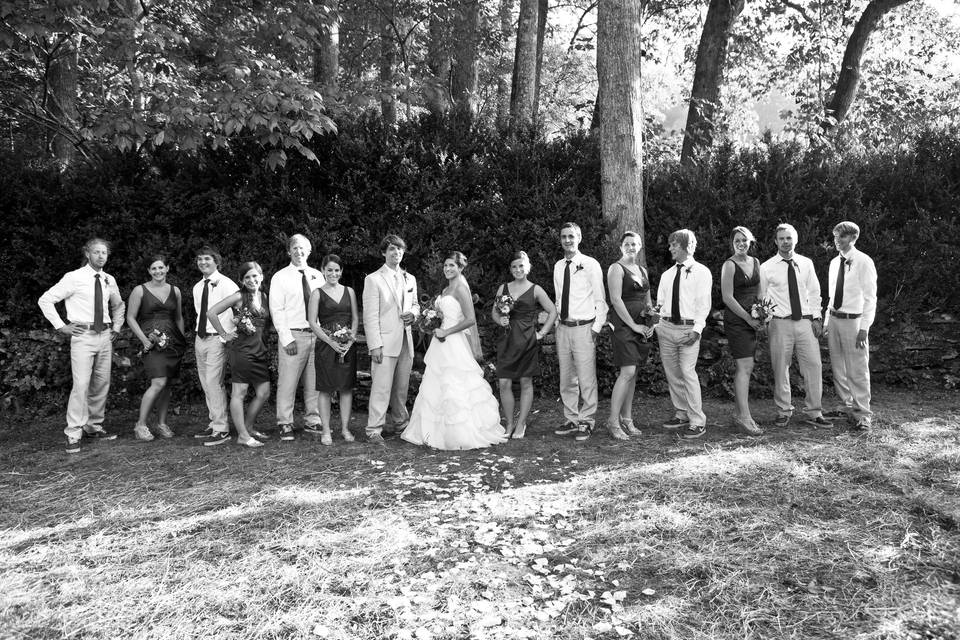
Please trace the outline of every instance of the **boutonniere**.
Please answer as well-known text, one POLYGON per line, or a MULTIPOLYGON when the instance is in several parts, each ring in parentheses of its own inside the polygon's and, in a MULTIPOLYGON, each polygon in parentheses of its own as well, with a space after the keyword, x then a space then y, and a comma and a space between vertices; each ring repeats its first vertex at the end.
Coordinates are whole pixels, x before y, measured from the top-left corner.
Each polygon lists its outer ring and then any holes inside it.
POLYGON ((310 276, 310 280, 316 280, 317 278, 315 274, 311 274, 310 276))
POLYGON ((581 263, 576 265, 575 264, 575 268, 574 273, 577 273, 581 271, 585 268, 583 264, 581 263))
POLYGON ((685 280, 689 277, 692 272, 693 265, 690 265, 683 270, 685 274, 685 280))
POLYGON ((408 281, 408 275, 406 271, 401 271, 401 274, 403 279, 405 283, 408 281))
POLYGON ((211 280, 209 284, 210 288, 212 289, 216 287, 219 283, 219 281, 213 281, 211 280))
POLYGON ((852 259, 846 259, 845 262, 848 274, 850 272, 852 264, 852 259))
POLYGON ((104 275, 104 280, 103 280, 105 285, 109 287, 111 283, 110 282, 109 276, 104 275))

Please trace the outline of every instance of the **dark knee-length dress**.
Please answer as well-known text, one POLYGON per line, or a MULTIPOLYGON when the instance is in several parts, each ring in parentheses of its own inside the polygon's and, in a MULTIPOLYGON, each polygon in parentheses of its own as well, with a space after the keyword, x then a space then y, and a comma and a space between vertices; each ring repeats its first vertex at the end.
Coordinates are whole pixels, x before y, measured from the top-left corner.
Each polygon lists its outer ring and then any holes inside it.
MULTIPOLYGON (((635 332, 623 322, 619 315, 615 311, 609 315, 614 328, 612 336, 613 354, 613 363, 618 367, 638 365, 646 361, 650 350, 650 345, 645 336, 635 332)), ((621 298, 631 318, 635 323, 648 326, 652 323, 651 313, 650 284, 645 271, 641 266, 639 278, 622 264, 618 263, 623 271, 621 298)))
MULTIPOLYGON (((318 391, 329 393, 352 390, 356 386, 357 372, 357 361, 356 344, 351 345, 341 363, 339 354, 328 344, 318 339, 315 349, 316 387, 318 391)), ((352 322, 352 308, 350 288, 345 286, 339 301, 335 301, 323 290, 319 290, 319 297, 317 321, 329 336, 339 327, 351 328, 352 322)))
POLYGON ((143 293, 136 320, 144 333, 149 336, 156 331, 166 336, 166 344, 162 349, 158 343, 143 355, 144 370, 148 378, 178 378, 181 364, 186 348, 186 341, 175 320, 179 317, 178 298, 172 285, 165 301, 160 300, 143 284, 143 293))
MULTIPOLYGON (((515 380, 520 378, 538 376, 540 372, 539 362, 540 345, 536 339, 536 322, 539 309, 534 292, 536 285, 532 285, 517 298, 509 316, 510 323, 497 345, 496 374, 498 378, 515 380)), ((504 283, 503 292, 509 293, 508 287, 504 283)))
POLYGON ((233 309, 236 325, 237 338, 227 343, 227 357, 230 368, 232 383, 258 384, 270 381, 269 366, 269 353, 265 343, 265 333, 269 320, 268 300, 266 294, 259 292, 261 304, 259 309, 254 309, 248 296, 244 295, 241 300, 233 309), (249 318, 249 324, 243 320, 249 318))
MULTIPOLYGON (((739 316, 727 307, 724 311, 724 327, 732 357, 735 359, 755 357, 757 342, 757 332, 739 316)), ((757 299, 757 295, 759 284, 759 261, 753 257, 754 265, 752 277, 747 277, 739 265, 731 259, 735 268, 733 278, 733 296, 742 307, 749 313, 757 299)))

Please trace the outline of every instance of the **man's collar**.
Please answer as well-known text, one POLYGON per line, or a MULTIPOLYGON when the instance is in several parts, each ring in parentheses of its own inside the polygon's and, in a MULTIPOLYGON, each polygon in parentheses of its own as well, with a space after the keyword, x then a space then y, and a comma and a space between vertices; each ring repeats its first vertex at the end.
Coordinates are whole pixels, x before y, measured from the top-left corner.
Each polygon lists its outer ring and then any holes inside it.
POLYGON ((856 247, 852 244, 850 248, 845 255, 843 252, 838 253, 842 259, 848 260, 854 256, 857 251, 856 247))
POLYGON ((674 264, 679 264, 685 267, 689 267, 694 261, 694 260, 693 256, 689 255, 688 254, 687 258, 680 262, 674 264))
POLYGON ((581 258, 582 258, 583 254, 578 251, 580 250, 577 250, 574 254, 568 257, 565 252, 563 259, 561 260, 565 261, 569 260, 572 261, 576 261, 581 258))

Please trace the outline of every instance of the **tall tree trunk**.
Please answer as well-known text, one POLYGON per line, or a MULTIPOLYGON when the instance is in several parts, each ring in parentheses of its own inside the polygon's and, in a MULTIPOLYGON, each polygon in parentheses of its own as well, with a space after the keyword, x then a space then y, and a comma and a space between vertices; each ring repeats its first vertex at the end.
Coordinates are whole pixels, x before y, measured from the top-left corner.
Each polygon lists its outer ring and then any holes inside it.
POLYGON ((451 31, 449 20, 449 11, 446 4, 441 3, 434 8, 429 24, 429 35, 427 61, 432 77, 424 85, 424 98, 428 110, 435 115, 440 115, 447 112, 450 107, 450 90, 451 58, 449 44, 451 31))
POLYGON ((884 15, 893 9, 909 2, 911 0, 871 0, 862 13, 851 34, 846 47, 835 91, 826 108, 823 129, 827 132, 833 132, 846 117, 856 97, 860 81, 860 72, 863 56, 870 37, 877 28, 884 15))
POLYGON ((513 76, 513 85, 510 104, 511 127, 517 130, 533 126, 535 114, 536 83, 537 79, 536 70, 537 33, 539 6, 539 0, 520 0, 520 10, 518 23, 513 76))
POLYGON ((75 154, 74 135, 78 128, 78 112, 77 107, 78 89, 79 35, 64 35, 55 50, 48 66, 46 81, 47 85, 47 98, 44 106, 47 114, 57 124, 59 131, 55 132, 50 141, 51 150, 56 158, 67 165, 73 160, 75 154))
POLYGON ((697 53, 694 75, 681 155, 681 165, 688 166, 695 164, 699 152, 712 146, 714 130, 714 121, 719 103, 720 86, 722 81, 732 27, 744 7, 744 0, 710 0, 697 53))
POLYGON ((339 5, 339 0, 325 0, 324 5, 327 11, 326 18, 320 29, 319 41, 313 52, 313 82, 319 86, 321 92, 325 98, 335 98, 339 93, 338 81, 339 67, 339 28, 340 24, 339 5))
POLYGON ((455 48, 451 70, 451 82, 453 102, 458 113, 472 118, 476 114, 477 104, 479 30, 480 18, 480 0, 461 0, 458 8, 454 41, 459 45, 455 48))
POLYGON ((382 118, 386 124, 395 124, 397 120, 396 91, 394 84, 394 75, 397 58, 397 36, 394 22, 395 18, 395 6, 392 0, 384 4, 380 20, 380 50, 379 71, 381 106, 382 118))
MULTIPOLYGON (((500 71, 497 80, 497 103, 496 122, 499 129, 504 130, 509 126, 510 110, 510 93, 511 89, 510 72, 506 70, 505 54, 501 52, 500 71)), ((512 11, 514 4, 514 0, 500 0, 499 16, 501 51, 505 49, 512 36, 512 11)))
POLYGON ((541 85, 541 76, 543 57, 543 47, 547 22, 548 4, 548 0, 539 0, 538 9, 537 32, 536 55, 536 76, 534 92, 533 115, 536 123, 539 106, 541 85))
MULTIPOLYGON (((641 72, 640 6, 643 0, 622 0, 617 2, 601 1, 598 6, 597 51, 600 109, 601 194, 603 217, 612 223, 614 236, 618 239, 622 232, 629 229, 644 236, 642 177, 643 158, 642 151, 642 131, 643 121, 640 84, 641 72)), ((641 263, 645 265, 645 252, 641 252, 641 263)))

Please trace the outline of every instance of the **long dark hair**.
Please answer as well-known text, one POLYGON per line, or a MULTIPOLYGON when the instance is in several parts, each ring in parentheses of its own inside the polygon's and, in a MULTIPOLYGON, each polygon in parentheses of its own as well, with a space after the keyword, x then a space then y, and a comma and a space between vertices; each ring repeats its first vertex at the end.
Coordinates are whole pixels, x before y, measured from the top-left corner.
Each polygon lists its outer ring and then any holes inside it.
MULTIPOLYGON (((249 308, 252 306, 253 294, 243 283, 244 276, 251 270, 257 270, 260 275, 263 276, 263 269, 256 261, 249 261, 241 264, 238 273, 238 278, 240 282, 240 291, 241 295, 240 308, 249 308)), ((264 296, 262 284, 257 293, 261 296, 261 302, 265 296, 264 296)))

